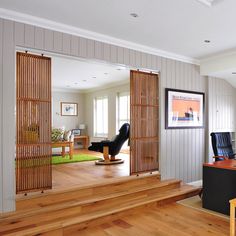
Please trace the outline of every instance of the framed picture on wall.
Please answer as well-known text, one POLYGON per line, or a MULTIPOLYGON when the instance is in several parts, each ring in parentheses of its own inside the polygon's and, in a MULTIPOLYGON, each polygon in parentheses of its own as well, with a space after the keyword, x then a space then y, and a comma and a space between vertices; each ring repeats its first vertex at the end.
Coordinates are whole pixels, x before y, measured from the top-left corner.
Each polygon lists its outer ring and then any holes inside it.
POLYGON ((167 88, 165 90, 165 129, 192 128, 204 128, 204 93, 191 91, 171 89, 167 88))
POLYGON ((78 104, 76 103, 65 102, 61 102, 61 116, 77 116, 78 114, 78 104))

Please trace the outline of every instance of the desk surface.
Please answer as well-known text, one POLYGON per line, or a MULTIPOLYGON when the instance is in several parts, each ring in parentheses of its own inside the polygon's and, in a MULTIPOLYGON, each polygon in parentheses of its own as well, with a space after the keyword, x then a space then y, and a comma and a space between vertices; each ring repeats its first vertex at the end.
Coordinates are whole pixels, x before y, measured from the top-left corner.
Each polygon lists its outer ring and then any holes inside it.
POLYGON ((90 137, 86 135, 85 135, 76 135, 75 134, 74 139, 86 139, 90 137))
POLYGON ((75 137, 74 135, 74 142, 82 142, 83 143, 83 147, 84 149, 88 149, 89 143, 89 136, 85 135, 79 135, 81 136, 76 135, 75 137))
POLYGON ((203 166, 216 168, 225 169, 236 170, 236 160, 231 159, 229 160, 219 161, 211 163, 204 163, 203 166))

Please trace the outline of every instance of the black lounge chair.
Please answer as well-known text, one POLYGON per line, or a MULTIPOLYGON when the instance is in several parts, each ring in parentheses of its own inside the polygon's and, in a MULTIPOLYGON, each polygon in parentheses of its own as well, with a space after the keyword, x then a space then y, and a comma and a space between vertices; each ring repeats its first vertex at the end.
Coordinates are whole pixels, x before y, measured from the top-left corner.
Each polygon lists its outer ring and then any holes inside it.
POLYGON ((128 123, 124 123, 126 124, 123 124, 119 131, 119 134, 115 136, 110 140, 104 140, 100 142, 92 142, 92 145, 88 148, 89 150, 103 153, 104 159, 105 160, 102 160, 96 161, 96 164, 119 164, 124 162, 124 160, 120 159, 116 159, 115 157, 120 151, 123 145, 129 138, 130 125, 128 123))

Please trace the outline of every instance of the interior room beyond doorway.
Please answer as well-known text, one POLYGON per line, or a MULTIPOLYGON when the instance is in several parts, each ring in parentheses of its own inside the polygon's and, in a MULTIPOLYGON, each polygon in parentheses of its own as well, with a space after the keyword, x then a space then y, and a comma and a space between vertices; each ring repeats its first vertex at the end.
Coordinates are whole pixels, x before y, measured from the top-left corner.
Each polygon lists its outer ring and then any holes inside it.
POLYGON ((129 175, 130 166, 128 141, 123 145, 117 157, 123 159, 124 163, 119 165, 99 166, 95 165, 95 161, 103 158, 103 154, 98 152, 89 151, 88 148, 92 142, 96 142, 112 139, 118 132, 123 123, 129 123, 130 115, 130 93, 129 70, 124 67, 101 63, 79 60, 62 56, 50 55, 52 67, 52 121, 51 119, 52 127, 52 191, 62 190, 67 188, 89 184, 95 181, 101 181, 105 179, 125 176, 129 175))

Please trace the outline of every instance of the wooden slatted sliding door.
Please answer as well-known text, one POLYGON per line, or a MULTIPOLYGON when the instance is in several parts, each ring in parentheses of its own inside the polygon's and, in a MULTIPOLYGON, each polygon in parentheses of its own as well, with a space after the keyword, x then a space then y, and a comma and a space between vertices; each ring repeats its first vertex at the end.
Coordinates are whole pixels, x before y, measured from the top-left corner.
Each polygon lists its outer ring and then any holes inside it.
POLYGON ((16 96, 17 100, 16 105, 16 124, 17 128, 16 145, 16 193, 26 193, 32 191, 44 190, 52 188, 51 150, 51 59, 46 57, 17 52, 17 70, 16 79, 17 87, 16 96))
POLYGON ((159 88, 158 83, 158 74, 147 73, 138 71, 131 71, 130 80, 131 118, 130 148, 131 152, 131 174, 138 174, 136 173, 158 170, 159 166, 158 162, 159 146, 158 140, 159 136, 158 120, 159 112, 159 105, 158 92, 159 88))

